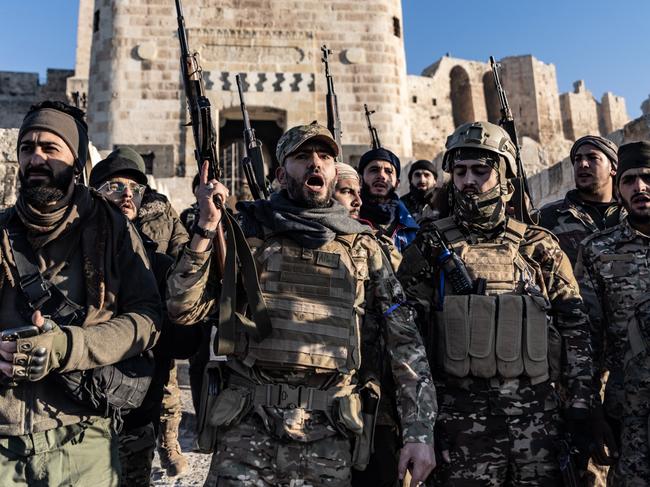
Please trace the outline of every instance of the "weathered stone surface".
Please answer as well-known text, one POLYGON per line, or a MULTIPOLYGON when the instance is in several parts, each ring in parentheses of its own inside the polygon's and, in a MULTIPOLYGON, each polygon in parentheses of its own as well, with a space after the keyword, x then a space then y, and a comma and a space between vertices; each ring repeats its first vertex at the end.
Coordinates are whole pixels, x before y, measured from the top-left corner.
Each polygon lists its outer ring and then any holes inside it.
POLYGON ((6 129, 0 128, 0 208, 4 208, 14 203, 16 196, 16 185, 18 165, 17 161, 16 144, 18 133, 18 129, 6 129))

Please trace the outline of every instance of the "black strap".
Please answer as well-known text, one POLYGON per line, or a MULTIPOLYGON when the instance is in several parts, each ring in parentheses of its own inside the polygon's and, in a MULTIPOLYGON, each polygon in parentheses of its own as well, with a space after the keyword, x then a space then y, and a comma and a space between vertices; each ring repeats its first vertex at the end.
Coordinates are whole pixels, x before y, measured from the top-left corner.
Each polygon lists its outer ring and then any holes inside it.
POLYGON ((227 211, 223 211, 225 231, 227 235, 226 248, 226 254, 219 311, 219 336, 215 354, 220 355, 232 355, 235 350, 235 345, 238 329, 242 329, 256 341, 260 341, 269 336, 272 328, 270 317, 261 291, 254 257, 243 232, 234 216, 227 211), (247 297, 248 304, 253 321, 235 311, 237 282, 238 271, 237 266, 238 261, 242 276, 242 281, 247 297))
POLYGON ((31 310, 41 310, 43 314, 51 317, 60 325, 81 324, 85 318, 86 310, 67 298, 59 288, 43 277, 37 265, 37 258, 27 239, 25 227, 12 221, 7 227, 8 238, 19 277, 19 286, 31 310))

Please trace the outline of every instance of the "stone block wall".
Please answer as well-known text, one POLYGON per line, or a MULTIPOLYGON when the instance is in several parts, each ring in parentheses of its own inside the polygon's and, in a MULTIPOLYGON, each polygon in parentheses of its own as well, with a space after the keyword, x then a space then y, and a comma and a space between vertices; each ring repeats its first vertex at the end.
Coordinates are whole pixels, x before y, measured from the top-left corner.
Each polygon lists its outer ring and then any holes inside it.
POLYGON ((15 203, 16 195, 16 187, 18 168, 16 148, 16 142, 18 135, 18 129, 10 129, 0 128, 0 210, 15 203))
POLYGON ((572 140, 576 140, 581 137, 588 134, 600 134, 599 121, 598 105, 591 92, 586 89, 584 80, 574 82, 574 91, 571 93, 565 93, 560 95, 560 102, 562 109, 562 121, 564 134, 567 139, 572 140))
MULTIPOLYGON (((411 153, 411 132, 408 122, 407 89, 400 0, 373 0, 371 9, 367 2, 351 2, 343 0, 298 1, 276 0, 185 0, 184 13, 191 49, 199 51, 207 93, 215 109, 215 126, 224 128, 230 120, 241 120, 234 74, 243 73, 247 103, 253 120, 275 119, 282 130, 299 123, 308 123, 315 119, 325 122, 325 98, 326 86, 321 59, 320 45, 325 43, 334 51, 331 62, 343 128, 344 156, 352 158, 356 147, 367 147, 368 137, 362 106, 366 102, 376 113, 373 119, 385 145, 402 155, 411 153)), ((178 175, 194 173, 193 149, 189 130, 180 127, 187 121, 184 97, 181 93, 176 16, 173 2, 157 0, 123 2, 96 0, 94 18, 97 27, 93 33, 89 85, 89 118, 91 137, 100 148, 109 148, 121 144, 172 144, 178 175)))

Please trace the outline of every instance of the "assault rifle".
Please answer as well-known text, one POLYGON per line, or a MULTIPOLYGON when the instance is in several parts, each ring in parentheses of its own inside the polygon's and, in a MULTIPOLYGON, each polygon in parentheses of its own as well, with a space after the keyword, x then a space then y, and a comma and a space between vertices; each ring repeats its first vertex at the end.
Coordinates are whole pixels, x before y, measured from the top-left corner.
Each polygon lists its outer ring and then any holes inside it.
MULTIPOLYGON (((212 120, 210 100, 205 96, 205 89, 202 74, 202 70, 198 58, 198 53, 190 53, 187 34, 182 9, 181 0, 175 0, 181 55, 181 70, 186 98, 193 134, 195 146, 194 152, 200 174, 204 161, 208 162, 208 180, 221 178, 222 173, 218 158, 216 134, 212 120)), ((222 275, 225 263, 226 246, 223 228, 220 223, 213 243, 219 255, 219 265, 222 275)), ((218 202, 221 206, 225 202, 218 202)), ((227 211, 223 207, 223 212, 227 211)))
POLYGON ((377 131, 375 127, 373 127, 370 116, 375 113, 375 110, 369 111, 367 104, 364 104, 365 117, 366 117, 368 129, 371 137, 372 149, 377 149, 381 147, 381 145, 377 131))
POLYGON ((533 224, 538 224, 538 212, 534 206, 520 152, 520 148, 515 124, 513 115, 507 99, 506 93, 502 85, 499 73, 500 66, 495 60, 493 56, 490 56, 490 63, 501 108, 500 107, 501 117, 498 123, 509 135, 515 147, 516 153, 517 177, 512 180, 515 187, 515 192, 512 200, 515 206, 516 218, 524 223, 533 224))
MULTIPOLYGON (((337 97, 335 93, 333 79, 329 67, 329 55, 333 53, 324 44, 321 48, 323 55, 321 59, 325 66, 325 73, 327 84, 326 106, 327 112, 327 127, 332 134, 339 147, 342 148, 341 143, 341 137, 342 133, 338 107, 337 97)), ((342 162, 342 155, 340 152, 336 162, 342 162)))
POLYGON ((244 137, 245 155, 241 162, 242 167, 252 195, 255 200, 265 199, 269 199, 269 193, 265 183, 264 162, 260 141, 256 137, 255 132, 251 125, 247 108, 245 103, 241 78, 237 73, 236 78, 244 127, 244 137))

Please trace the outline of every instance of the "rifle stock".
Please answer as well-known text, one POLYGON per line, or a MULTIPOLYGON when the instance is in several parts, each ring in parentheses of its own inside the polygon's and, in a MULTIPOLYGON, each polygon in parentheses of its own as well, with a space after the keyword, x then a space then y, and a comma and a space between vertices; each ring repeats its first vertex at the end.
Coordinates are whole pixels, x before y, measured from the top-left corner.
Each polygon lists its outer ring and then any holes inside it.
MULTIPOLYGON (((202 74, 202 70, 198 60, 198 54, 190 52, 183 14, 181 0, 175 0, 178 25, 178 32, 181 54, 181 70, 183 82, 193 135, 195 149, 194 153, 200 173, 204 162, 208 162, 208 180, 221 178, 221 170, 217 153, 216 134, 212 120, 210 100, 205 96, 205 89, 202 74)), ((214 239, 213 244, 217 252, 219 266, 222 276, 224 271, 226 247, 223 225, 219 224, 217 228, 217 234, 214 239)), ((222 211, 226 211, 224 202, 217 202, 223 206, 222 211)))
POLYGON ((500 66, 495 60, 493 56, 490 56, 490 63, 500 104, 500 109, 501 117, 498 124, 508 133, 516 149, 516 153, 517 177, 512 180, 515 187, 515 193, 512 199, 515 204, 516 217, 521 221, 530 224, 538 224, 537 211, 533 203, 532 196, 529 189, 528 182, 520 152, 520 147, 515 123, 511 108, 510 108, 505 90, 502 85, 499 72, 500 66))
MULTIPOLYGON (((329 129, 338 145, 342 150, 341 140, 342 132, 339 114, 337 97, 334 88, 333 78, 330 72, 329 63, 329 56, 333 52, 324 45, 320 48, 323 54, 321 59, 325 67, 325 73, 327 84, 326 106, 327 112, 327 128, 329 129)), ((342 155, 340 152, 336 162, 342 162, 342 155)))

